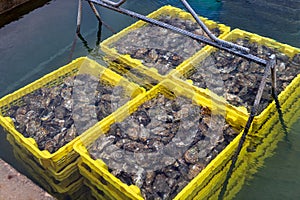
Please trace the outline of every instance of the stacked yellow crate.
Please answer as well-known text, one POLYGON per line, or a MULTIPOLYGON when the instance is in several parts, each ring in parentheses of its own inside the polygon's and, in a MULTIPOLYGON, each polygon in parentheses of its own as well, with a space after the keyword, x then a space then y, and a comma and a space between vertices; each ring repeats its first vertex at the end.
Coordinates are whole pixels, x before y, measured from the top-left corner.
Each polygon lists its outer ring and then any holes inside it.
POLYGON ((7 139, 12 146, 15 157, 18 161, 34 179, 35 183, 36 182, 42 187, 58 198, 66 198, 68 197, 72 199, 77 199, 84 193, 90 189, 86 187, 82 187, 83 181, 77 167, 77 162, 73 162, 61 171, 57 172, 52 172, 54 171, 44 169, 40 164, 35 162, 31 155, 27 152, 23 150, 11 135, 7 135, 7 139))
MULTIPOLYGON (((190 89, 187 89, 169 80, 165 80, 150 90, 144 95, 134 99, 130 102, 130 106, 120 110, 120 112, 115 115, 115 122, 120 123, 134 115, 137 110, 141 105, 146 104, 151 100, 156 99, 160 93, 169 99, 176 99, 180 97, 184 97, 191 100, 195 105, 209 109, 212 114, 212 116, 221 114, 221 115, 225 114, 226 123, 222 125, 226 126, 231 125, 237 132, 235 135, 239 135, 194 178, 176 195, 175 199, 191 199, 198 195, 198 191, 210 191, 207 189, 214 186, 214 190, 220 188, 226 176, 226 173, 229 167, 230 161, 238 144, 241 134, 237 134, 241 131, 241 124, 245 124, 245 118, 237 114, 234 109, 232 111, 225 113, 225 107, 221 105, 214 105, 211 100, 197 94, 190 89)), ((103 160, 92 157, 89 152, 89 149, 102 134, 106 134, 115 123, 108 123, 102 127, 103 133, 91 132, 87 136, 88 141, 83 138, 74 145, 74 149, 80 154, 81 160, 79 163, 79 169, 81 174, 88 180, 89 184, 97 188, 101 191, 105 191, 109 192, 113 199, 143 199, 140 188, 134 185, 128 185, 115 176, 111 173, 108 165, 103 160)), ((239 159, 238 166, 242 163, 243 154, 239 159)), ((185 137, 194 137, 187 132, 185 137)), ((247 146, 247 142, 243 149, 244 153, 247 146)), ((145 162, 151 162, 151 159, 145 162)))
MULTIPOLYGON (((67 79, 86 74, 90 77, 94 77, 95 81, 95 85, 97 84, 109 85, 113 88, 122 88, 123 103, 143 93, 144 90, 135 84, 130 82, 108 69, 101 66, 96 62, 84 57, 75 60, 69 64, 51 73, 7 96, 3 97, 0 101, 0 123, 8 133, 7 137, 13 147, 15 154, 30 168, 33 175, 37 175, 37 180, 43 182, 40 184, 48 189, 48 192, 65 194, 68 195, 79 191, 83 184, 83 180, 78 171, 77 160, 79 156, 73 149, 73 144, 82 136, 88 133, 90 129, 96 128, 104 121, 109 121, 113 119, 110 115, 117 107, 112 108, 111 113, 103 114, 103 119, 98 122, 94 120, 92 125, 87 122, 88 128, 72 138, 64 145, 53 152, 46 149, 40 149, 37 141, 32 137, 25 135, 17 130, 13 121, 9 114, 10 110, 16 107, 28 106, 28 100, 25 101, 24 98, 40 89, 53 91, 55 86, 60 86, 67 79)), ((71 97, 71 103, 75 102, 75 98, 86 98, 75 94, 74 90, 70 93, 71 97)), ((85 112, 77 113, 80 117, 84 117, 85 112)), ((36 134, 43 133, 38 128, 36 134)), ((93 95, 96 91, 91 91, 89 95, 93 95)), ((59 98, 61 94, 57 94, 54 98, 59 98)), ((64 137, 58 139, 62 140, 69 136, 65 135, 64 137)), ((73 104, 69 106, 75 106, 79 104, 73 104)), ((49 136, 41 134, 42 137, 49 136)), ((35 96, 29 96, 29 98, 33 98, 35 96)), ((42 108, 37 105, 37 109, 42 108)), ((94 115, 96 115, 96 110, 94 110, 94 115)), ((27 127, 29 123, 23 125, 27 127)), ((77 87, 75 84, 71 87, 77 87)), ((63 102, 58 103, 60 106, 63 102)), ((82 89, 78 86, 78 90, 82 89)), ((92 90, 96 88, 88 88, 92 90)), ((50 130, 49 134, 53 134, 50 130)), ((29 101, 35 101, 31 99, 29 101)))

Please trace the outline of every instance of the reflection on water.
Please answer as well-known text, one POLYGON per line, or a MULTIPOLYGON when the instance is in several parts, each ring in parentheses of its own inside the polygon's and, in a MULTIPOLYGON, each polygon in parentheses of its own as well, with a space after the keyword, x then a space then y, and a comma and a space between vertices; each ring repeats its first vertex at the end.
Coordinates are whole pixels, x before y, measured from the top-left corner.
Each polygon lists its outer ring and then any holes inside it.
MULTIPOLYGON (((273 155, 265 160, 264 165, 259 168, 257 172, 252 179, 248 181, 237 195, 235 199, 275 199, 299 199, 300 197, 299 187, 300 181, 298 177, 300 176, 299 167, 300 167, 299 156, 300 147, 299 144, 300 134, 299 127, 300 122, 298 119, 295 123, 290 130, 288 135, 289 141, 283 140, 278 143, 276 148, 273 153, 273 155)), ((252 163, 255 165, 258 163, 252 163)))
MULTIPOLYGON (((248 179, 240 191, 235 198, 236 199, 298 199, 300 194, 295 188, 299 186, 299 180, 297 180, 296 175, 299 174, 298 168, 299 164, 299 159, 297 159, 297 154, 299 151, 299 144, 295 143, 295 139, 299 138, 299 120, 300 112, 299 105, 300 101, 296 94, 294 100, 293 100, 283 105, 282 122, 279 121, 279 113, 272 113, 275 115, 268 120, 267 120, 261 128, 250 139, 249 151, 253 151, 253 154, 246 157, 251 160, 247 171, 254 174, 253 179, 248 179), (291 174, 295 174, 292 178, 291 174)), ((299 93, 299 89, 296 89, 294 93, 299 93)))
MULTIPOLYGON (((0 97, 25 85, 59 67, 67 63, 75 32, 76 24, 77 1, 52 1, 46 6, 29 13, 19 20, 6 25, 0 29, 0 50, 1 54, 0 67, 0 97)), ((299 103, 292 104, 288 118, 283 114, 285 121, 288 125, 288 131, 287 140, 279 122, 266 123, 265 127, 269 125, 273 128, 262 136, 249 140, 248 159, 246 170, 242 173, 254 174, 252 179, 240 184, 243 188, 236 195, 235 199, 299 199, 300 175, 299 169, 300 165, 299 153, 300 149, 300 138, 299 103)), ((258 1, 236 1, 190 0, 190 4, 202 15, 230 26, 240 28, 276 39, 300 48, 299 14, 299 10, 296 6, 292 7, 294 1, 289 1, 291 6, 285 5, 290 12, 287 12, 274 6, 275 0, 270 2, 270 9, 266 9, 268 5, 263 5, 258 1)), ((83 55, 88 55, 95 47, 97 40, 98 23, 88 7, 84 3, 82 26, 82 39, 77 41, 73 54, 73 58, 83 55)), ((124 7, 131 9, 143 14, 149 13, 163 5, 169 4, 183 8, 179 1, 171 0, 150 1, 128 0, 124 7)), ((136 20, 98 8, 105 22, 112 26, 114 30, 119 31, 136 20)), ((0 128, 0 157, 12 164, 19 170, 26 172, 14 158, 11 148, 6 139, 4 131, 0 128)), ((103 26, 101 37, 102 41, 113 34, 103 26)), ((278 114, 274 114, 274 118, 278 117, 278 114)))

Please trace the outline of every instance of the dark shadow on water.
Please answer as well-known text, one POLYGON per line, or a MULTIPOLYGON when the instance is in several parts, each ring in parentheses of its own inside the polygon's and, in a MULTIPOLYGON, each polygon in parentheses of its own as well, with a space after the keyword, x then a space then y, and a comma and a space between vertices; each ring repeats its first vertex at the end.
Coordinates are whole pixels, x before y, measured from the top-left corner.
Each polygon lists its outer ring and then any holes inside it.
POLYGON ((23 4, 12 9, 2 14, 0 14, 0 28, 13 21, 20 19, 23 15, 27 14, 33 10, 35 9, 43 6, 49 2, 51 1, 49 0, 39 0, 37 1, 30 1, 23 4))
POLYGON ((288 137, 288 128, 284 120, 283 115, 281 108, 280 103, 277 97, 277 94, 273 92, 272 93, 275 103, 277 112, 278 112, 279 117, 279 121, 285 134, 285 135, 284 139, 286 143, 290 145, 291 144, 288 137))

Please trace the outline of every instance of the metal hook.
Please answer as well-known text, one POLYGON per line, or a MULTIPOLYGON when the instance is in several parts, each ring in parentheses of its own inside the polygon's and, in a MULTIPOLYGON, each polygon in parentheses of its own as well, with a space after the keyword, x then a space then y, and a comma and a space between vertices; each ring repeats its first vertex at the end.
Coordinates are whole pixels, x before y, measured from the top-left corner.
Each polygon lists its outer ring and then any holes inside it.
POLYGON ((119 7, 121 5, 127 1, 125 0, 120 0, 119 2, 115 2, 108 0, 100 0, 105 3, 106 3, 115 7, 119 7))
POLYGON ((228 46, 228 47, 237 49, 243 51, 247 53, 251 52, 250 51, 249 49, 233 43, 226 41, 222 40, 218 38, 212 33, 210 31, 206 26, 201 20, 198 16, 197 14, 192 8, 186 0, 181 0, 181 1, 189 12, 190 12, 196 21, 207 34, 212 40, 224 46, 228 46))

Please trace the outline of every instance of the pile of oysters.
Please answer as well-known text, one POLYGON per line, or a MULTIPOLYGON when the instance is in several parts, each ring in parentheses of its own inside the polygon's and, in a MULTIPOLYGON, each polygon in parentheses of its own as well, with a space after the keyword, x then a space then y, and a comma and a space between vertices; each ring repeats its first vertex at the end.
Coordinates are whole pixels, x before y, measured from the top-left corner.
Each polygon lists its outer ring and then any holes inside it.
MULTIPOLYGON (((141 60, 144 65, 150 68, 156 68, 161 75, 165 75, 184 61, 193 55, 202 48, 203 48, 204 44, 188 37, 154 25, 147 24, 131 31, 117 41, 111 44, 109 48, 115 48, 121 54, 129 54, 133 58, 141 60)), ((183 19, 166 15, 162 15, 157 18, 157 20, 164 22, 199 35, 205 35, 205 33, 197 23, 188 19, 183 19)), ((220 31, 217 27, 211 30, 216 36, 220 35, 220 31)))
POLYGON ((225 122, 224 116, 218 115, 212 115, 208 108, 193 104, 191 100, 185 97, 168 98, 160 92, 157 96, 139 106, 136 111, 131 114, 121 122, 117 122, 110 126, 110 130, 97 139, 89 148, 89 152, 92 158, 97 159, 102 159, 107 165, 111 173, 125 183, 129 185, 133 184, 139 187, 145 199, 170 199, 174 197, 214 158, 229 144, 238 133, 238 132, 225 122))
MULTIPOLYGON (((223 51, 218 50, 215 51, 203 61, 199 63, 194 63, 193 69, 185 75, 185 78, 192 80, 195 86, 203 88, 208 88, 219 95, 225 97, 228 102, 236 106, 245 106, 250 111, 252 106, 265 70, 265 67, 249 61, 245 59, 223 51)), ((273 53, 276 57, 276 70, 277 82, 276 80, 277 87, 276 89, 278 94, 285 89, 290 82, 300 73, 300 53, 296 54, 291 58, 277 49, 272 48, 250 41, 247 39, 238 39, 236 43, 250 49, 250 53, 264 59, 269 60, 269 58, 273 53)), ((263 93, 258 112, 259 113, 267 107, 273 99, 271 92, 271 75, 269 72, 266 86, 263 93)))
POLYGON ((51 87, 43 87, 22 97, 22 105, 11 106, 6 115, 12 118, 16 129, 26 137, 34 138, 37 143, 40 150, 48 150, 51 154, 68 143, 99 121, 103 119, 129 100, 129 97, 124 96, 124 89, 120 86, 113 86, 105 81, 99 81, 99 79, 89 74, 79 74, 73 77, 67 77, 61 84, 51 87))

